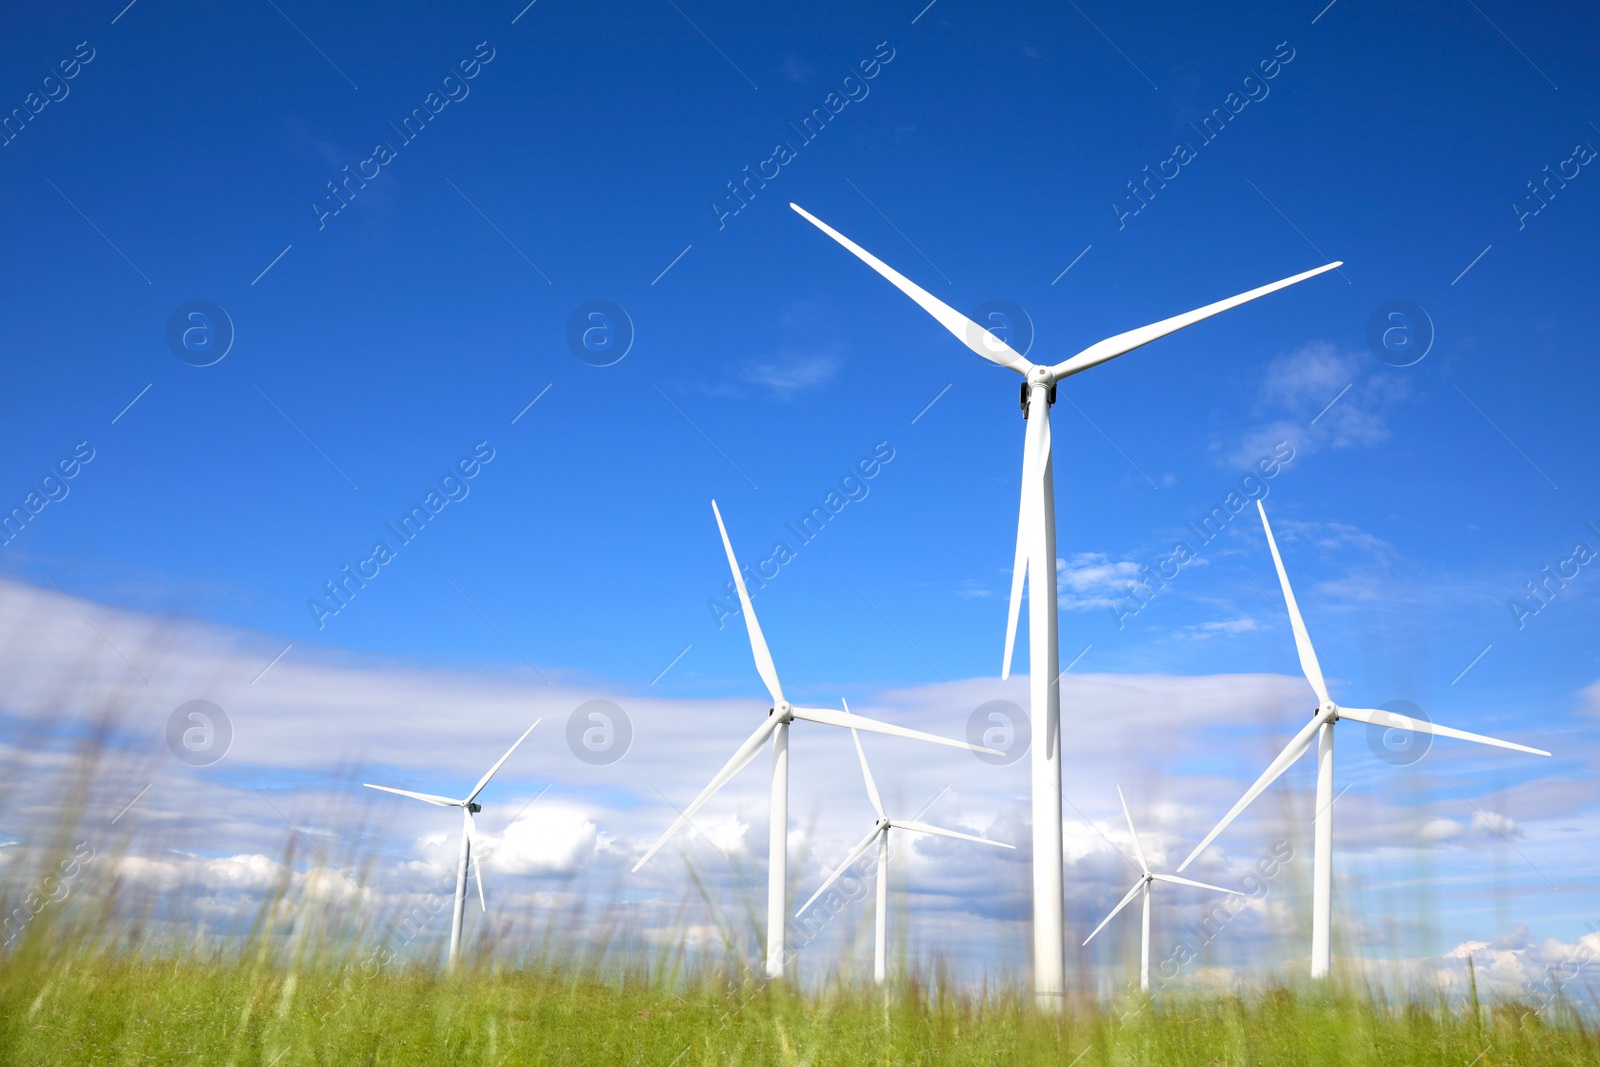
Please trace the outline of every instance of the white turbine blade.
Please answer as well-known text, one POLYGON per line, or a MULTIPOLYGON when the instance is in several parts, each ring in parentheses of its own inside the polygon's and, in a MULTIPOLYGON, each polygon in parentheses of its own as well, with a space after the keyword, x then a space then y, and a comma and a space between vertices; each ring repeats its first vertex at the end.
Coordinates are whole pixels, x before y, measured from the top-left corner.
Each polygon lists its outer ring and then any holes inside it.
POLYGON ((631 870, 635 873, 724 785, 750 762, 759 752, 763 744, 780 722, 778 716, 770 714, 740 747, 705 788, 678 817, 661 837, 647 852, 631 870))
POLYGON ((1065 361, 1052 367, 1049 373, 1057 380, 1077 373, 1126 353, 1202 320, 1266 295, 1342 266, 1341 260, 1296 275, 1158 322, 1104 339, 1065 361))
POLYGON ((1025 375, 1034 365, 990 332, 935 297, 831 227, 792 202, 791 208, 852 253, 918 304, 967 347, 981 357, 1025 375))
POLYGON ((1003 756, 1003 752, 989 748, 885 723, 858 715, 846 714, 828 709, 804 708, 791 708, 794 717, 817 723, 924 741, 984 754, 1003 756))
POLYGON ((409 797, 439 806, 454 807, 462 807, 463 801, 432 794, 423 793, 368 783, 363 783, 365 787, 409 797))
POLYGON ((466 799, 468 803, 472 802, 525 739, 542 720, 542 718, 536 720, 489 770, 478 782, 466 799))
POLYGON ((1137 895, 1144 884, 1144 878, 1140 878, 1116 906, 1091 933, 1083 942, 1085 946, 1137 895))
POLYGON ((1176 876, 1157 873, 1152 873, 1151 877, 1156 880, 1171 883, 1206 889, 1229 894, 1237 893, 1237 890, 1231 890, 1201 882, 1187 879, 1176 876))
POLYGON ((734 552, 717 505, 713 499, 712 507, 733 576, 745 621, 754 659, 758 672, 770 694, 775 706, 783 704, 784 700, 774 662, 756 616, 734 552))
POLYGON ((1132 821, 1125 799, 1119 785, 1117 789, 1123 810, 1141 869, 1145 873, 1149 873, 1146 857, 1142 849, 1137 832, 1132 821))
POLYGON ((1265 514, 1264 506, 1256 500, 1287 606, 1303 673, 1323 706, 1330 702, 1327 687, 1302 617, 1292 590, 1277 546, 1265 514))
POLYGON ((1263 773, 1226 815, 1178 867, 1178 871, 1182 871, 1262 792, 1274 781, 1309 748, 1316 735, 1317 730, 1325 720, 1323 714, 1312 718, 1291 740, 1263 773))
POLYGON ((880 819, 885 817, 885 812, 880 795, 872 775, 860 741, 858 732, 852 728, 851 732, 855 745, 870 801, 880 819))
POLYGON ((958 832, 937 827, 924 823, 912 821, 891 820, 890 825, 897 828, 919 833, 934 835, 980 843, 1003 848, 1014 849, 1015 846, 978 836, 958 832))
POLYGON ((842 863, 834 870, 813 895, 795 912, 796 916, 802 914, 852 865, 875 843, 884 827, 878 825, 850 852, 842 863))
POLYGON ((465 824, 470 844, 472 868, 475 876, 480 899, 480 905, 483 912, 487 912, 481 872, 482 856, 476 831, 475 822, 470 809, 464 809, 466 815, 465 824))
MULTIPOLYGON (((1013 659, 1023 593, 1024 577, 1033 561, 1035 538, 1044 466, 1050 449, 1049 419, 1034 412, 1026 429, 1018 525, 1002 672, 1002 680, 1009 679, 1013 659)), ((1042 565, 1054 565, 1050 560, 1042 565)))
POLYGON ((1450 737, 1548 757, 1551 752, 1460 730, 1378 709, 1348 709, 1341 707, 1339 711, 1340 718, 1350 718, 1378 726, 1427 733, 1439 736, 1450 737))

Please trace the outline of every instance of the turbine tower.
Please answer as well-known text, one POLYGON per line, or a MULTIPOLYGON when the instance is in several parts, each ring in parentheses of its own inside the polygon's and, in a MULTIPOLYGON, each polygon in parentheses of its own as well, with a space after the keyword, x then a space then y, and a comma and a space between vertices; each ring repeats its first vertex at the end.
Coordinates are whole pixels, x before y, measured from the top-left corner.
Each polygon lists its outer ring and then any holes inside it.
POLYGON ((886 962, 888 874, 890 830, 896 829, 957 839, 1012 849, 1012 845, 908 820, 892 820, 887 816, 857 733, 851 729, 869 799, 878 817, 872 829, 795 914, 800 916, 853 864, 876 843, 877 849, 875 934, 874 947, 874 982, 879 985, 885 984, 887 971, 886 962))
POLYGON ((1122 792, 1118 785, 1119 796, 1142 874, 1122 899, 1083 942, 1084 947, 1137 895, 1142 895, 1142 907, 1143 913, 1141 943, 1140 987, 1143 992, 1149 992, 1150 932, 1150 896, 1153 882, 1158 881, 1190 886, 1228 894, 1233 892, 1216 886, 1171 875, 1156 873, 1150 870, 1122 792))
POLYGON ((787 872, 788 726, 797 719, 825 725, 865 730, 900 737, 915 739, 991 755, 1004 755, 994 750, 828 709, 799 707, 788 702, 782 691, 774 662, 759 624, 715 500, 711 503, 741 605, 755 664, 773 702, 765 719, 631 870, 636 873, 722 787, 755 758, 769 737, 773 741, 769 841, 766 973, 769 978, 782 978, 786 952, 787 905, 786 900, 787 872))
POLYGON ((1342 707, 1332 701, 1260 500, 1256 501, 1286 603, 1302 671, 1320 703, 1309 721, 1290 741, 1259 778, 1177 869, 1183 871, 1252 801, 1308 750, 1314 739, 1318 748, 1314 851, 1311 974, 1314 979, 1328 975, 1331 963, 1332 835, 1334 724, 1341 719, 1352 719, 1372 725, 1451 737, 1548 757, 1550 752, 1399 715, 1385 710, 1342 707))
MULTIPOLYGON (((456 883, 448 960, 453 967, 457 958, 462 937, 466 891, 466 881, 470 855, 477 843, 474 814, 482 810, 476 799, 492 778, 542 719, 534 722, 476 784, 467 796, 459 800, 441 796, 368 783, 363 783, 366 787, 413 798, 437 806, 462 808, 463 826, 456 883)), ((480 907, 486 912, 480 861, 472 864, 480 898, 480 907)))
POLYGON ((912 299, 976 355, 1023 375, 1023 411, 1026 422, 1020 508, 1002 676, 1009 677, 1025 575, 1031 583, 1029 616, 1033 866, 1033 950, 1035 995, 1041 1005, 1059 1008, 1064 986, 1064 914, 1059 719, 1056 557, 1050 414, 1056 383, 1214 315, 1343 265, 1338 261, 1098 342, 1059 364, 1034 365, 993 334, 944 303, 799 206, 791 207, 912 299))

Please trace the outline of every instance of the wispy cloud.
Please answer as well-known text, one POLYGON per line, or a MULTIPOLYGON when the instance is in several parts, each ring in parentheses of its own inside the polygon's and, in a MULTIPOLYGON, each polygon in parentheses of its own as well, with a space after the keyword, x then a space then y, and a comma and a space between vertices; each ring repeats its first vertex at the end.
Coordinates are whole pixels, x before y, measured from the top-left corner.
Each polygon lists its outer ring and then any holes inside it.
POLYGON ((1065 610, 1084 610, 1109 607, 1122 599, 1135 584, 1139 571, 1139 564, 1131 560, 1113 561, 1103 553, 1077 553, 1069 559, 1057 559, 1058 603, 1065 610))
POLYGON ((797 84, 805 84, 812 78, 815 72, 813 68, 794 55, 786 57, 780 68, 780 73, 788 80, 797 84))
POLYGON ((1280 441, 1289 440, 1299 452, 1308 454, 1324 447, 1338 449, 1378 446, 1392 436, 1386 414, 1411 394, 1405 378, 1373 369, 1373 360, 1366 354, 1345 350, 1325 341, 1312 341, 1272 360, 1266 367, 1257 392, 1256 413, 1270 420, 1247 433, 1237 448, 1226 457, 1231 466, 1249 466, 1280 441))
POLYGON ((738 365, 734 371, 735 379, 744 384, 761 388, 781 400, 791 399, 797 395, 822 388, 836 377, 840 363, 838 356, 831 352, 806 352, 808 353, 782 354, 766 360, 754 360, 738 365))

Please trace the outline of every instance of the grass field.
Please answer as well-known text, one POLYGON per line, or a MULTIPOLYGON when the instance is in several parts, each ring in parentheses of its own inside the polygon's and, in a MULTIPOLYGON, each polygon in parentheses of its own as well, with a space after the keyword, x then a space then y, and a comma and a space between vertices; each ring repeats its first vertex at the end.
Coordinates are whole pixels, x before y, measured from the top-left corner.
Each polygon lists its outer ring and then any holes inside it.
MULTIPOLYGON (((628 942, 621 926, 600 946, 563 938, 564 932, 597 928, 579 915, 548 915, 524 936, 478 935, 460 968, 447 973, 434 962, 447 908, 376 914, 346 875, 328 875, 343 895, 322 893, 301 877, 291 836, 277 889, 226 930, 207 929, 201 900, 121 877, 117 861, 128 846, 84 819, 92 783, 106 776, 92 751, 77 764, 77 782, 53 835, 0 863, 0 912, 7 930, 0 952, 0 1064, 209 1064, 228 1065, 505 1063, 681 1067, 756 1064, 1049 1064, 1066 1067, 1106 1064, 1353 1064, 1488 1067, 1495 1064, 1600 1064, 1600 1035, 1569 1005, 1465 1001, 1415 992, 1403 1000, 1352 980, 1294 988, 1240 984, 1241 996, 1206 992, 1069 1000, 1058 1015, 1039 1012, 1020 988, 1001 980, 979 990, 954 984, 936 964, 916 965, 887 992, 822 977, 799 988, 754 979, 725 961, 742 958, 739 936, 725 928, 722 954, 628 942)), ((364 871, 366 858, 339 856, 341 871, 364 871)), ((0 773, 0 812, 10 785, 25 779, 0 773)))
POLYGON ((777 984, 633 971, 604 965, 508 968, 485 962, 449 975, 433 967, 379 967, 372 956, 296 966, 262 958, 148 957, 107 947, 52 947, 38 940, 0 962, 0 1062, 11 1064, 432 1064, 436 1063, 618 1065, 837 1064, 1355 1064, 1484 1067, 1491 1064, 1600 1064, 1600 1038, 1575 1018, 1555 1025, 1514 1005, 1450 1009, 1439 1003, 1385 1003, 1364 990, 1268 991, 1253 996, 1072 1005, 1060 1018, 1040 1014, 1013 993, 958 994, 935 983, 906 982, 888 994, 842 985, 803 995, 777 984))

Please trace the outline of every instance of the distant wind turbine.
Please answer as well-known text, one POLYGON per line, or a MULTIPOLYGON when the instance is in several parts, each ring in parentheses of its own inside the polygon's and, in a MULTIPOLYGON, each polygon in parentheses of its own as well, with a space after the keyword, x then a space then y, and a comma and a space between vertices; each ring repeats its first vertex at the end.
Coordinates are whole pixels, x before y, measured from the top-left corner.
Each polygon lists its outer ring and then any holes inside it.
POLYGON ((892 820, 887 816, 857 733, 853 728, 851 732, 855 744, 869 799, 877 815, 873 828, 819 887, 810 899, 796 911, 796 917, 802 914, 847 870, 876 843, 878 851, 876 877, 876 901, 874 955, 874 981, 881 986, 886 980, 887 903, 890 830, 897 829, 952 838, 1010 849, 1013 845, 937 827, 916 821, 892 820))
MULTIPOLYGON (((463 800, 368 783, 363 783, 366 787, 413 798, 436 806, 461 808, 463 813, 463 828, 457 875, 448 961, 453 965, 458 955, 463 927, 467 873, 470 855, 477 843, 474 814, 482 810, 476 799, 492 778, 542 719, 535 721, 477 783, 463 800)), ((472 864, 480 898, 480 907, 486 912, 480 861, 472 864)))
POLYGON ((1019 519, 1002 675, 1009 677, 1025 575, 1031 584, 1029 616, 1033 857, 1033 947, 1035 995, 1043 1006, 1059 1008, 1064 986, 1064 903, 1059 720, 1056 552, 1050 414, 1057 382, 1217 314, 1341 266, 1338 261, 1097 342, 1061 363, 1037 366, 992 333, 943 302, 799 206, 791 207, 912 299, 976 355, 1023 375, 1023 414, 1028 423, 1025 440, 1019 519))
POLYGON ((1302 670, 1320 702, 1311 719, 1290 741, 1259 778, 1177 869, 1182 872, 1249 804, 1317 741, 1318 747, 1318 770, 1315 811, 1311 977, 1327 976, 1331 963, 1332 832, 1334 724, 1341 719, 1352 719, 1377 726, 1451 737, 1548 757, 1550 752, 1376 709, 1345 708, 1332 701, 1260 500, 1256 501, 1287 606, 1302 670))
POLYGON ((1158 881, 1206 889, 1227 894, 1233 891, 1212 885, 1175 876, 1151 872, 1120 787, 1118 786, 1119 798, 1141 870, 1141 876, 1117 905, 1083 942, 1084 947, 1137 895, 1142 895, 1142 907, 1143 911, 1141 945, 1140 986, 1142 991, 1149 992, 1150 932, 1150 896, 1153 882, 1158 881))
POLYGON ((994 750, 838 711, 794 706, 783 695, 773 660, 758 621, 715 500, 711 503, 739 598, 756 666, 773 702, 768 715, 632 870, 636 873, 721 788, 756 757, 769 736, 773 742, 769 840, 766 972, 770 978, 782 977, 785 961, 786 931, 788 756, 788 726, 794 719, 920 740, 991 755, 1004 755, 994 750))

